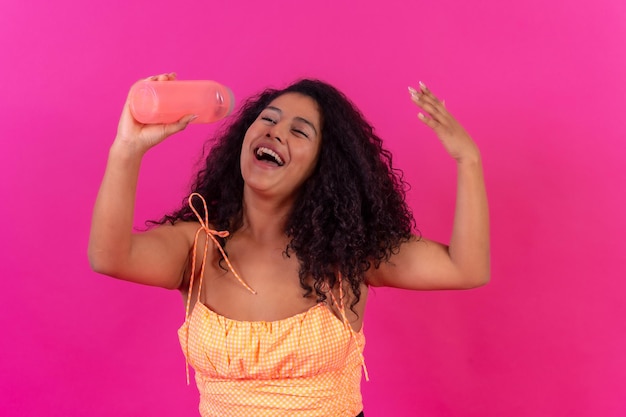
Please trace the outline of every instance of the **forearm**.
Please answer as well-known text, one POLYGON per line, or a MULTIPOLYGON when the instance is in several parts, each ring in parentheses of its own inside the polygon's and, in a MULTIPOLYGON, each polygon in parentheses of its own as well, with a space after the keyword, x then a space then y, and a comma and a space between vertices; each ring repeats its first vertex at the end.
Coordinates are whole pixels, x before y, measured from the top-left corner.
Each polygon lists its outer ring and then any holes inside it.
POLYGON ((90 264, 95 271, 115 275, 115 269, 125 262, 130 254, 131 249, 134 209, 139 171, 143 152, 134 149, 121 141, 115 141, 110 150, 105 173, 98 193, 93 211, 88 253, 90 264))
POLYGON ((488 281, 490 274, 489 214, 483 171, 480 156, 477 151, 475 156, 457 161, 457 168, 458 172, 456 205, 453 229, 449 247, 449 253, 451 260, 470 285, 481 285, 488 281))

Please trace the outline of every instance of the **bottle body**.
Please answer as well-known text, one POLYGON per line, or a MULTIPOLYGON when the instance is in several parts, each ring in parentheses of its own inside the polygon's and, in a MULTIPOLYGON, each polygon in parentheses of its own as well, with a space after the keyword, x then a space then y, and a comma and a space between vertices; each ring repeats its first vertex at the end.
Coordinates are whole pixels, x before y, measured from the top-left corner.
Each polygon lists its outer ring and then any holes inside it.
POLYGON ((231 113, 234 106, 234 96, 229 88, 214 81, 204 80, 192 80, 150 81, 144 80, 136 83, 131 89, 129 99, 130 110, 136 120, 141 123, 150 124, 172 123, 177 121, 185 115, 193 114, 198 116, 192 123, 211 123, 219 120, 231 113))

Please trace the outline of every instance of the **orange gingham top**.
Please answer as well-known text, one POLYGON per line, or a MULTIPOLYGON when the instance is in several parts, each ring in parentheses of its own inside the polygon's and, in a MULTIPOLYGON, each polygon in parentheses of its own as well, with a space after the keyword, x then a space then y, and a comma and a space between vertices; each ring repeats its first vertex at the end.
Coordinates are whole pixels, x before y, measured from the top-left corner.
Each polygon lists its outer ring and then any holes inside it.
MULTIPOLYGON (((360 390, 361 368, 365 369, 362 351, 365 341, 363 331, 354 332, 346 317, 340 276, 339 303, 330 291, 331 298, 342 314, 342 321, 338 319, 324 303, 318 303, 307 311, 285 319, 270 322, 260 321, 251 322, 229 319, 214 312, 201 302, 199 295, 191 314, 188 299, 185 322, 178 331, 181 346, 187 361, 195 370, 195 378, 200 395, 199 413, 204 417, 266 417, 273 416, 308 417, 354 417, 362 411, 362 400, 360 390)), ((198 295, 201 289, 209 238, 217 245, 233 274, 249 291, 254 292, 238 275, 228 260, 214 235, 225 237, 228 232, 216 232, 208 227, 206 204, 200 195, 194 193, 189 197, 191 207, 199 218, 201 226, 196 235, 192 261, 194 265, 198 236, 204 231, 208 237, 201 268, 198 295), (191 203, 193 196, 200 196, 205 206, 205 218, 201 218, 191 203)), ((189 294, 193 285, 192 275, 189 294)))

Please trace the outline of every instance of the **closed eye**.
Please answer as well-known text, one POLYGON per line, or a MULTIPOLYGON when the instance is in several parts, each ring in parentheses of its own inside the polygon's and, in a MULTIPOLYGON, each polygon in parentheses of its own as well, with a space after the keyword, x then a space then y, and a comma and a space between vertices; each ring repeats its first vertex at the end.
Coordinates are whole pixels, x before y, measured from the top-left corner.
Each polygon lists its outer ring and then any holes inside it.
POLYGON ((305 138, 309 138, 309 137, 304 131, 296 129, 293 129, 293 130, 295 133, 305 137, 305 138))
POLYGON ((269 117, 265 116, 263 117, 261 117, 261 119, 270 123, 275 124, 277 123, 276 120, 273 119, 269 117))

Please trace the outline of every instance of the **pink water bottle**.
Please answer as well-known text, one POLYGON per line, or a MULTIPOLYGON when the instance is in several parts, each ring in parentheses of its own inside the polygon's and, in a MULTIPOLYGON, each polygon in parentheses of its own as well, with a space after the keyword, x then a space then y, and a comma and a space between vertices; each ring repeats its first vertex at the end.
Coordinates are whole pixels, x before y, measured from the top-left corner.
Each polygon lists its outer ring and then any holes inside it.
POLYGON ((234 97, 232 92, 229 88, 214 81, 204 80, 197 80, 147 81, 138 82, 132 86, 130 94, 130 109, 134 118, 141 123, 148 124, 156 124, 176 122, 185 115, 193 114, 198 116, 192 123, 211 123, 223 118, 232 112, 234 105, 234 97))

